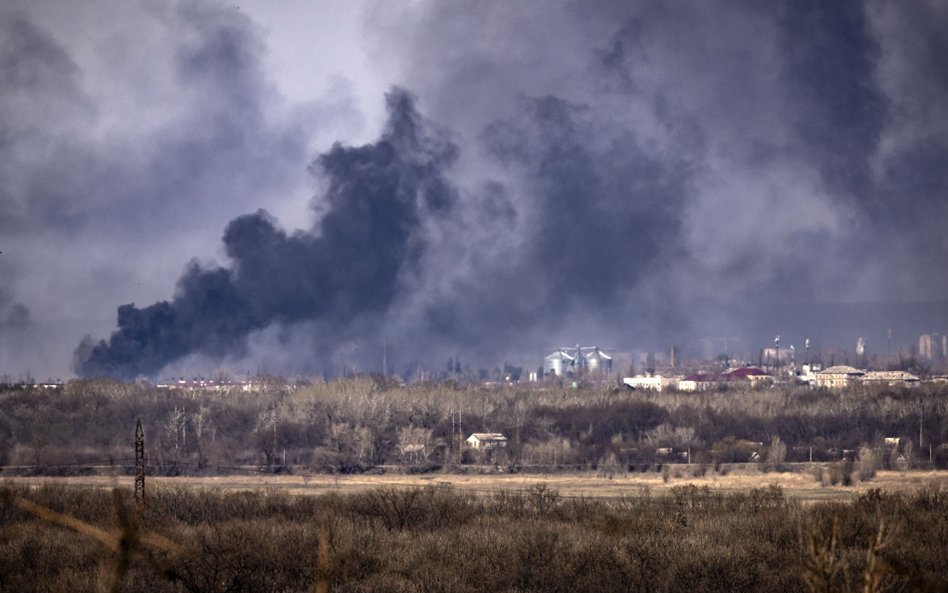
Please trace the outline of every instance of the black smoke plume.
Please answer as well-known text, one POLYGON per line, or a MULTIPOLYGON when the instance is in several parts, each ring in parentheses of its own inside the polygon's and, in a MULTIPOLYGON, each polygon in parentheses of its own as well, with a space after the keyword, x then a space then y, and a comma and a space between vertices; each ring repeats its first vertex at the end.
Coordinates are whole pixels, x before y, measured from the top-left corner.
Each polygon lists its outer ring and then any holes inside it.
POLYGON ((222 238, 231 266, 209 268, 192 261, 178 283, 175 298, 142 308, 129 304, 118 307, 118 328, 107 341, 84 341, 76 351, 76 372, 83 376, 106 375, 123 378, 154 375, 167 365, 193 353, 217 358, 242 353, 250 333, 277 323, 290 324, 305 321, 327 321, 340 329, 360 318, 385 312, 396 296, 402 276, 409 271, 425 251, 424 220, 449 210, 456 200, 454 191, 441 172, 456 159, 456 147, 437 131, 428 129, 416 110, 411 95, 397 88, 387 95, 388 124, 379 142, 359 147, 335 145, 312 164, 312 170, 325 176, 328 188, 316 206, 326 211, 310 231, 288 234, 263 210, 230 221, 222 238))

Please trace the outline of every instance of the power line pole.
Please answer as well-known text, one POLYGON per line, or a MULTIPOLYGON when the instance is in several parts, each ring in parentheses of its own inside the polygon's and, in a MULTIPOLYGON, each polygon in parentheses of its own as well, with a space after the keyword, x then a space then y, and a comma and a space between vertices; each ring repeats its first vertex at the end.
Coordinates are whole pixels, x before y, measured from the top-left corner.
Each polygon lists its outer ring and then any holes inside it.
POLYGON ((137 422, 135 437, 135 467, 136 471, 135 484, 135 497, 137 509, 140 517, 143 513, 145 508, 145 470, 144 447, 144 438, 142 426, 140 419, 137 422))

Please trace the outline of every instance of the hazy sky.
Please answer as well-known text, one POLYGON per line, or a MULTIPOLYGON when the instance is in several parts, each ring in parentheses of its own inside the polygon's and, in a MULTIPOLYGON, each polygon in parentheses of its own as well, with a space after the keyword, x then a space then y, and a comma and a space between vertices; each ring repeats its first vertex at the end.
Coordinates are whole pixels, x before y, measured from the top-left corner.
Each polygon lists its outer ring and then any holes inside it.
POLYGON ((537 365, 546 349, 578 341, 618 348, 660 348, 692 336, 812 335, 846 344, 856 335, 880 336, 891 326, 907 344, 923 329, 946 332, 945 307, 918 308, 910 303, 948 302, 948 6, 939 2, 446 2, 47 2, 7 0, 0 7, 0 374, 69 377, 75 372, 122 376, 206 373, 221 368, 307 373, 347 366, 375 370, 384 341, 399 366, 417 359, 439 366, 450 356, 492 366, 506 359, 537 365), (820 304, 887 303, 834 325, 820 304))

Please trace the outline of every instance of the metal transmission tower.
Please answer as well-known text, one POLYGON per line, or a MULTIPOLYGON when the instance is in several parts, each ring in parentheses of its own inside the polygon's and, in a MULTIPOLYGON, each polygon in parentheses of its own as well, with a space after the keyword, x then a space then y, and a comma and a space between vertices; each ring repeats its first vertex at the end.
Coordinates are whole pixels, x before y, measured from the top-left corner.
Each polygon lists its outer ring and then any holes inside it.
POLYGON ((145 470, 144 447, 144 438, 142 426, 140 419, 137 422, 135 437, 135 497, 137 508, 139 515, 143 514, 145 507, 145 470))

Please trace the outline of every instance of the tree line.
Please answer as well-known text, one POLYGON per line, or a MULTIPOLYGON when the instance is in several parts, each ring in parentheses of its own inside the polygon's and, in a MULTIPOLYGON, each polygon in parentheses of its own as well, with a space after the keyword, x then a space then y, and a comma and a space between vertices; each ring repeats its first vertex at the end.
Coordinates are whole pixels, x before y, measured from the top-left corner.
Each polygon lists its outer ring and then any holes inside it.
POLYGON ((611 386, 562 387, 550 384, 495 386, 449 382, 397 384, 375 376, 298 385, 272 380, 251 392, 188 391, 101 379, 69 381, 61 390, 10 388, 0 392, 0 463, 6 471, 79 472, 92 465, 130 466, 135 420, 143 420, 149 470, 166 474, 225 472, 248 465, 275 471, 355 472, 400 466, 419 472, 448 466, 488 464, 509 471, 568 468, 626 471, 660 470, 674 463, 710 467, 730 463, 759 463, 773 469, 795 462, 854 463, 871 454, 877 467, 948 467, 948 387, 935 385, 904 389, 858 387, 837 392, 790 387, 752 389, 736 387, 699 393, 629 391, 611 386), (508 439, 506 448, 477 452, 463 442, 473 432, 502 432, 508 439))

